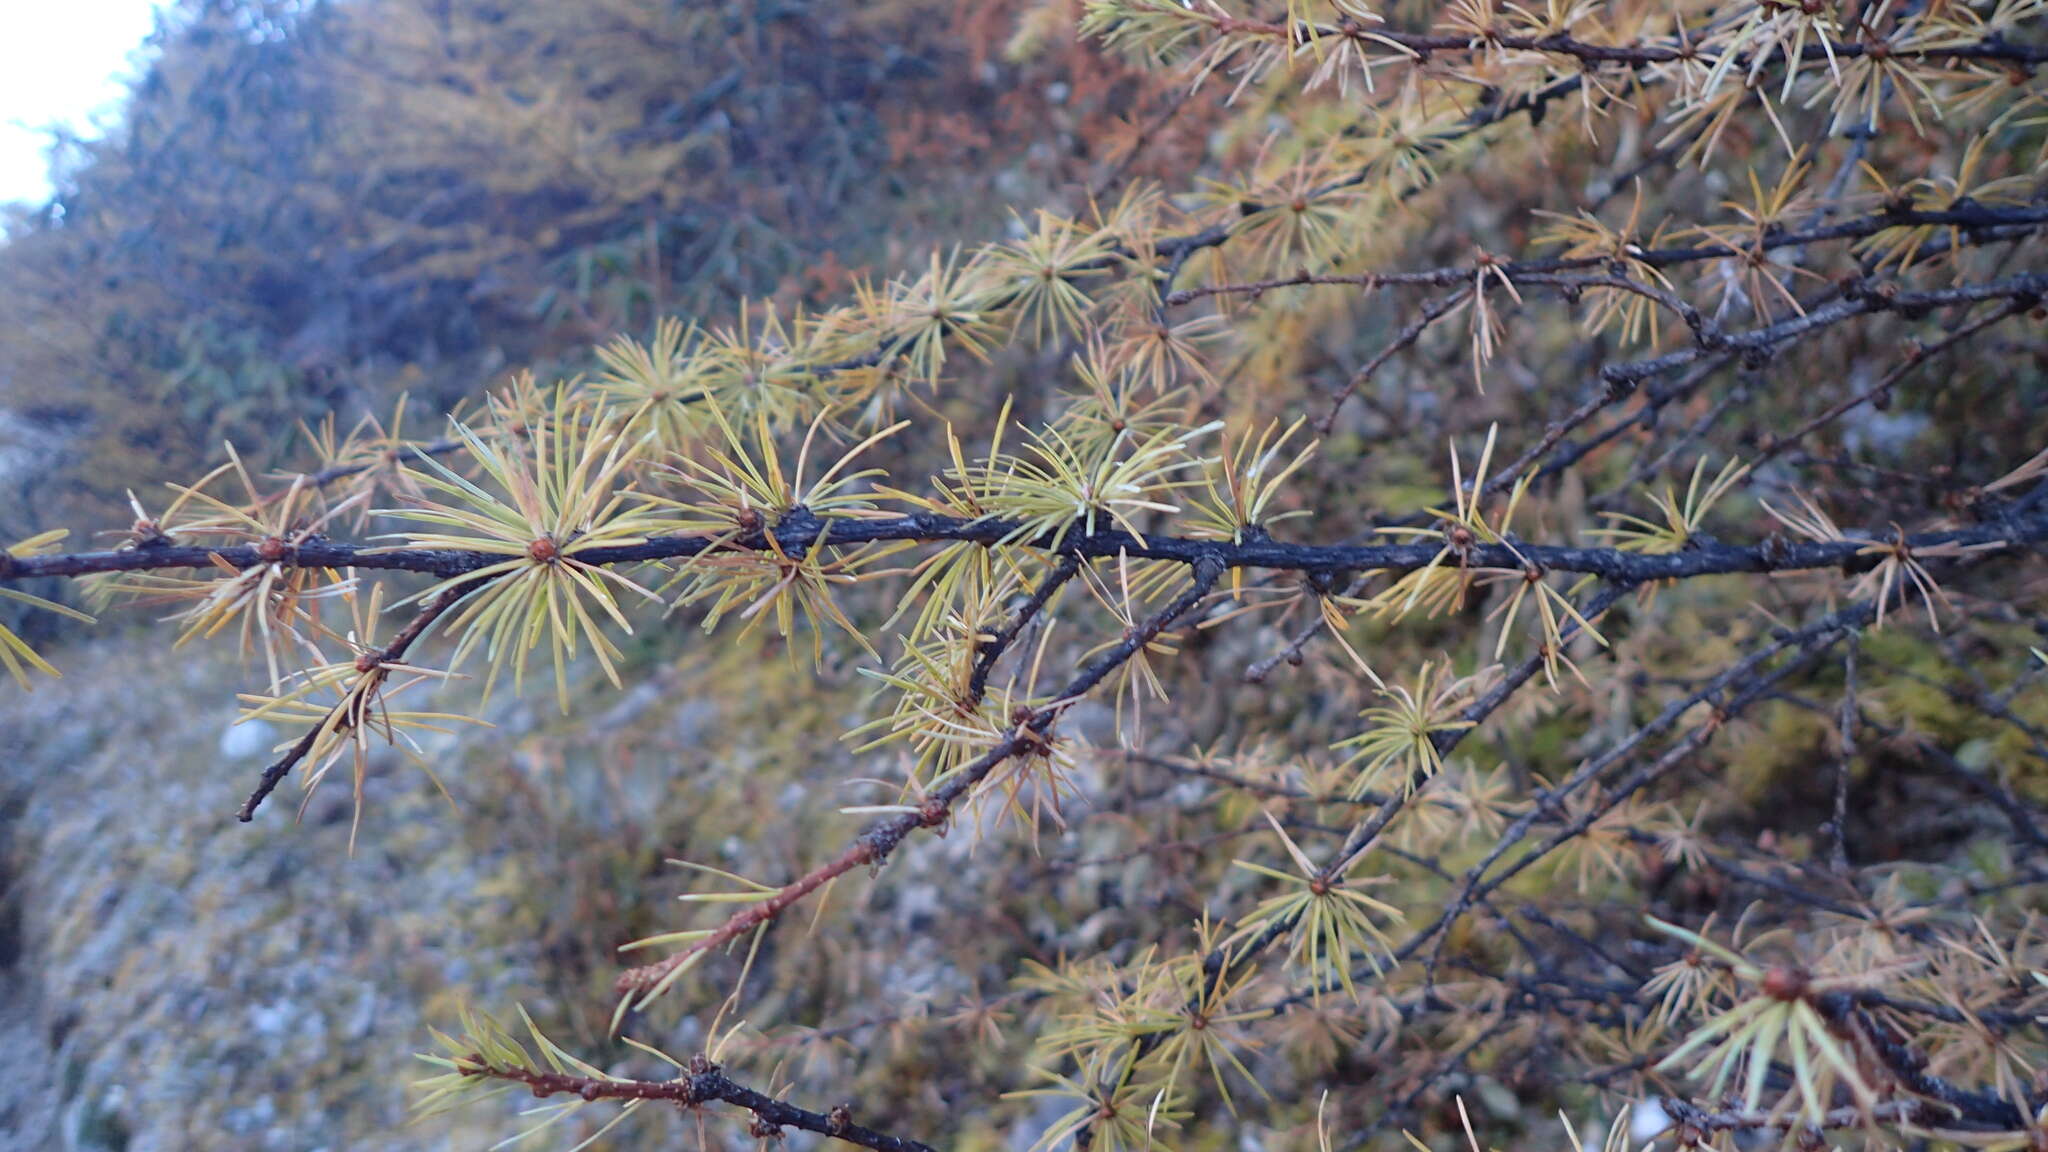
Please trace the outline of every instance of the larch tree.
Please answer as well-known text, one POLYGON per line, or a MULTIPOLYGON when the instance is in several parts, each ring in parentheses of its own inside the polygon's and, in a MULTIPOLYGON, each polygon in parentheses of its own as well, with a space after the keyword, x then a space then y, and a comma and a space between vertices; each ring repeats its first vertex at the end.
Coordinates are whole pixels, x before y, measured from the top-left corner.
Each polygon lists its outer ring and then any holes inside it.
MULTIPOLYGON (((556 1041, 517 1005, 477 1005, 434 1039, 422 1110, 527 1092, 565 1148, 630 1121, 643 1139, 772 1146, 796 1129, 875 1149, 1398 1148, 1404 1131, 1582 1149, 1601 1136, 1542 1118, 1634 1101, 1603 1145, 2048 1148, 2047 662, 2048 350, 2046 5, 2036 0, 1091 1, 1006 11, 1020 57, 1071 38, 1166 78, 1175 98, 1109 150, 1127 160, 1182 116, 1213 117, 1198 171, 1181 187, 1138 182, 1116 161, 1065 210, 1020 206, 1010 234, 853 285, 827 310, 744 304, 730 323, 672 319, 601 345, 584 376, 514 375, 439 422, 405 410, 317 431, 302 471, 263 472, 230 448, 214 470, 132 498, 134 522, 102 551, 42 532, 0 557, 0 597, 71 617, 146 605, 174 644, 231 641, 249 657, 244 713, 289 729, 237 814, 267 817, 278 789, 354 788, 359 837, 379 834, 364 781, 394 748, 432 779, 495 690, 602 723, 604 691, 646 672, 648 632, 687 624, 776 674, 772 707, 818 751, 703 787, 670 888, 685 906, 623 948, 603 1034, 556 1041)), ((0 630, 0 656, 21 691, 57 670, 20 635, 0 630)))

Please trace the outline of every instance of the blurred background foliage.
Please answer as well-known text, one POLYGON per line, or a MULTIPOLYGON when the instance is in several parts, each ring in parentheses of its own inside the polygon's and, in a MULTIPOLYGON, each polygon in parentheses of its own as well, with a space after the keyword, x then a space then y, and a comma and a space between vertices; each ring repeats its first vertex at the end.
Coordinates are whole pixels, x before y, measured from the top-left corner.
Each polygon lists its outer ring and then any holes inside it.
POLYGON ((346 425, 408 392, 434 417, 514 366, 581 368, 592 345, 621 332, 644 335, 661 314, 727 321, 751 298, 786 304, 843 297, 855 271, 894 268, 931 245, 995 235, 1006 203, 1060 206, 1095 178, 1158 175, 1188 151, 1157 147, 1124 169, 1115 153, 1173 88, 1163 79, 1105 64, 1073 39, 1068 5, 898 0, 850 5, 789 0, 583 0, 570 4, 445 0, 179 0, 166 9, 123 121, 103 139, 58 141, 59 196, 10 215, 0 256, 0 368, 2 535, 17 539, 47 525, 107 522, 124 492, 203 470, 230 437, 270 464, 298 447, 284 430, 334 411, 346 425))

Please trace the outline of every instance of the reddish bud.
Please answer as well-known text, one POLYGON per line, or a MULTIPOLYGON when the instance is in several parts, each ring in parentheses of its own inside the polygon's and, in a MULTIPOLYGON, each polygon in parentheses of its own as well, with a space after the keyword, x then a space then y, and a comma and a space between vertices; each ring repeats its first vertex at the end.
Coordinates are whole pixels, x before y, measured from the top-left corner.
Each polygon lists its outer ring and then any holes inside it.
POLYGON ((1767 971, 1762 982, 1762 989, 1767 996, 1780 1001, 1792 1001, 1803 997, 1809 983, 1807 975, 1797 968, 1778 966, 1767 971))

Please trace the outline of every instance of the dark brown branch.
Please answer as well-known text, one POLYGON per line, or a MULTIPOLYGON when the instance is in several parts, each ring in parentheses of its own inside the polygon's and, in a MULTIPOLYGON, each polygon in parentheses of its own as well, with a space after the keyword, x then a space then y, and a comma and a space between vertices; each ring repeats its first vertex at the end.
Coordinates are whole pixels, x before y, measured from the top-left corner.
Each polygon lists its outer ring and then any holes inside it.
POLYGON ((1781 436, 1773 436, 1751 463, 1751 467, 1757 467, 1863 404, 1887 396, 1896 385, 1926 362, 1960 344, 1985 329, 2030 310, 2031 304, 2020 300, 2010 300, 1983 316, 1958 328, 1931 344, 1914 346, 1905 358, 1872 385, 1843 399, 1791 432, 1781 436))
MULTIPOLYGON (((1410 571, 1432 564, 1440 550, 1439 544, 1298 544, 1254 537, 1229 542, 1153 533, 1142 538, 1117 529, 1054 531, 1018 538, 1019 523, 995 518, 973 520, 923 513, 876 519, 834 519, 820 533, 818 520, 802 510, 783 517, 772 532, 783 550, 901 541, 1021 546, 1087 558, 1128 557, 1196 564, 1209 559, 1225 567, 1311 572, 1410 571)), ((1580 573, 1627 585, 1732 573, 1772 573, 1838 567, 1852 573, 1874 567, 1883 557, 1864 551, 1891 534, 1874 532, 1840 541, 1767 542, 1749 547, 1709 543, 1670 554, 1653 555, 1608 548, 1523 543, 1474 545, 1466 552, 1466 568, 1580 573)), ((223 547, 177 546, 16 558, 0 580, 166 569, 214 569, 217 560, 237 569, 273 562, 289 567, 378 569, 455 577, 504 560, 503 554, 439 549, 374 547, 315 537, 280 559, 262 557, 256 544, 223 547)), ((696 556, 709 550, 766 551, 768 536, 759 533, 739 540, 701 536, 656 536, 640 544, 586 548, 572 554, 586 564, 617 565, 696 556)), ((2008 544, 2016 547, 2048 540, 2048 510, 2036 510, 1998 524, 1907 536, 1906 546, 1921 553, 1945 545, 2008 544)))
MULTIPOLYGON (((386 646, 359 659, 359 663, 373 667, 399 661, 411 646, 440 616, 475 589, 488 582, 486 578, 449 585, 424 606, 386 646)), ((236 811, 236 820, 245 823, 253 821, 257 809, 297 764, 309 754, 329 719, 337 712, 346 713, 353 699, 345 695, 321 722, 315 724, 279 758, 264 769, 255 788, 236 811)))
POLYGON ((1080 561, 1069 553, 1062 558, 1000 632, 978 650, 972 671, 968 690, 972 703, 978 705, 985 696, 987 682, 994 666, 1015 642, 1022 631, 1043 609, 1060 588, 1077 574, 1080 561))
MULTIPOLYGON (((1376 26, 1314 24, 1313 36, 1352 40, 1363 46, 1396 46, 1421 57, 1439 53, 1471 52, 1481 47, 1543 53, 1572 58, 1584 64, 1612 64, 1635 67, 1693 59, 1712 64, 1721 57, 1676 44, 1601 44, 1564 33, 1539 36, 1513 35, 1491 30, 1482 37, 1406 32, 1376 26)), ((1862 40, 1834 39, 1826 46, 1805 44, 1798 55, 1801 62, 1859 58, 1881 50, 1889 59, 1992 60, 2024 64, 2048 62, 2048 45, 2014 42, 1995 31, 1975 41, 1922 48, 1898 47, 1879 41, 1880 48, 1862 40)), ((1303 43, 1312 33, 1307 22, 1272 22, 1218 15, 1202 17, 1219 33, 1264 35, 1303 43)), ((1749 61, 1745 53, 1736 62, 1749 61)))
POLYGON ((1815 1007, 1834 1024, 1862 1034, 1888 1070, 1910 1091, 1936 1103, 1952 1115, 1942 1121, 1940 1126, 2010 1132, 2022 1128, 2028 1120, 2015 1103, 1997 1096, 1964 1088, 1927 1072, 1927 1059, 1858 1006, 1852 994, 1842 992, 1818 996, 1815 1007))
MULTIPOLYGON (((1793 1124, 1792 1118, 1773 1112, 1749 1112, 1736 1109, 1708 1111, 1682 1100, 1666 1095, 1660 1102, 1665 1112, 1681 1125, 1702 1133, 1743 1130, 1782 1130, 1793 1124)), ((1861 1127, 1874 1119, 1898 1123, 1924 1123, 1929 1109, 1923 1102, 1907 1100, 1878 1105, 1868 1113, 1852 1107, 1836 1109, 1825 1113, 1820 1129, 1844 1129, 1861 1127)), ((1810 1130, 1813 1126, 1800 1123, 1801 1130, 1810 1130)))
POLYGON ((1768 694, 1774 685, 1823 648, 1876 616, 1877 604, 1863 601, 1828 616, 1815 624, 1783 636, 1726 669, 1701 688, 1667 705, 1657 716, 1604 753, 1587 761, 1560 784, 1539 794, 1529 811, 1517 818, 1484 857, 1465 873, 1459 890, 1436 921, 1416 934, 1416 940, 1448 939, 1447 929, 1469 908, 1564 843, 1583 833, 1602 815, 1697 751, 1721 729, 1728 718, 1768 694), (1496 875, 1486 874, 1541 821, 1556 812, 1566 798, 1612 766, 1625 760, 1650 737, 1674 725, 1687 712, 1700 703, 1713 705, 1713 713, 1651 762, 1611 788, 1597 807, 1580 815, 1496 875), (1786 650, 1794 650, 1794 658, 1768 671, 1758 671, 1767 662, 1786 650))
POLYGON ((1346 401, 1370 380, 1382 366, 1404 349, 1412 346, 1428 329, 1458 308, 1470 298, 1474 288, 1469 283, 1463 288, 1432 301, 1391 341, 1355 372, 1332 400, 1329 408, 1319 424, 1320 433, 1326 437, 1331 433, 1336 420, 1346 401))
POLYGON ((626 996, 654 988, 694 955, 720 948, 773 919, 806 896, 857 867, 883 864, 906 837, 919 829, 943 827, 951 818, 954 807, 997 767, 1013 757, 1047 749, 1056 719, 1068 708, 1203 600, 1221 577, 1225 566, 1213 555, 1196 559, 1188 588, 1165 607, 1125 633, 1121 639, 1080 669, 1049 704, 1022 712, 1007 732, 984 754, 953 772, 927 793, 917 811, 882 819, 860 834, 841 855, 790 883, 766 900, 749 905, 726 920, 715 931, 665 959, 621 973, 615 985, 626 996))
MULTIPOLYGON (((2048 204, 1998 208, 1966 203, 1944 209, 1893 209, 1809 229, 1765 232, 1753 245, 1739 252, 1721 244, 1643 250, 1630 256, 1630 262, 1656 268, 1741 257, 1749 251, 1766 252, 1839 240, 1861 239, 1893 228, 1926 226, 1984 230, 2048 224, 2048 204)), ((1204 285, 1178 290, 1167 297, 1167 304, 1177 306, 1208 297, 1224 295, 1258 295, 1281 288, 1303 286, 1348 286, 1375 289, 1390 287, 1445 287, 1473 281, 1481 269, 1469 263, 1418 270, 1340 274, 1299 273, 1265 280, 1204 285)), ((1484 267, 1489 276, 1496 271, 1515 282, 1540 284, 1566 273, 1603 271, 1614 265, 1610 256, 1501 261, 1484 267)), ((1613 287, 1640 293, 1646 287, 1631 280, 1627 285, 1587 282, 1580 287, 1613 287)), ((1658 294, 1659 302, 1678 307, 1668 294, 1658 294)), ((1571 281, 1555 281, 1553 287, 1571 287, 1571 281)))
MULTIPOLYGON (((1321 870, 1321 880, 1336 883, 1356 858, 1370 846, 1410 800, 1422 794, 1430 776, 1420 768, 1403 786, 1387 795, 1370 814, 1353 827, 1341 848, 1321 870)), ((1528 658, 1458 714, 1459 726, 1430 735, 1440 759, 1446 756, 1525 685, 1547 661, 1547 654, 1540 652, 1528 658)), ((1204 970, 1213 976, 1256 955, 1295 927, 1294 918, 1277 918, 1256 936, 1231 953, 1219 948, 1204 958, 1204 970)), ((1559 634, 1561 642, 1570 642, 1581 630, 1580 619, 1590 624, 1604 614, 1628 589, 1624 585, 1610 584, 1597 590, 1575 617, 1564 622, 1559 634)))
POLYGON ((654 1081, 598 1078, 491 1065, 479 1054, 467 1058, 464 1075, 523 1084, 538 1098, 572 1094, 584 1100, 661 1101, 685 1107, 717 1101, 748 1109, 760 1123, 777 1128, 797 1128, 881 1152, 936 1152, 933 1146, 856 1123, 844 1106, 820 1114, 737 1084, 713 1066, 708 1070, 687 1072, 673 1081, 654 1081))

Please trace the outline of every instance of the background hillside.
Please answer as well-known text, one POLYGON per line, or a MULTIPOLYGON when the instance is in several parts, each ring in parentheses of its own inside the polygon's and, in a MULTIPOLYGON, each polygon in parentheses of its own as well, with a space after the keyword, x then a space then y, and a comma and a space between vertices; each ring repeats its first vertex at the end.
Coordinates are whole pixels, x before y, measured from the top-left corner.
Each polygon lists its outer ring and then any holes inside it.
POLYGON ((0 299, 11 337, 0 344, 0 451, 10 463, 0 534, 100 519, 126 507, 120 496, 217 459, 224 437, 277 462, 290 459, 294 424, 338 412, 344 425, 410 392, 430 422, 512 368, 587 368, 591 347, 621 332, 646 336, 659 315, 730 321, 749 298, 792 304, 845 297, 853 274, 891 271, 934 246, 1001 234, 1009 204, 1076 210, 1090 191, 1186 166, 1186 149, 1154 146, 1124 165, 1137 125, 1167 107, 1166 85, 1115 65, 1074 41, 1069 6, 910 0, 851 5, 772 0, 726 4, 606 0, 560 5, 486 2, 186 0, 169 10, 121 124, 105 138, 64 148, 60 196, 7 220, 0 299))

